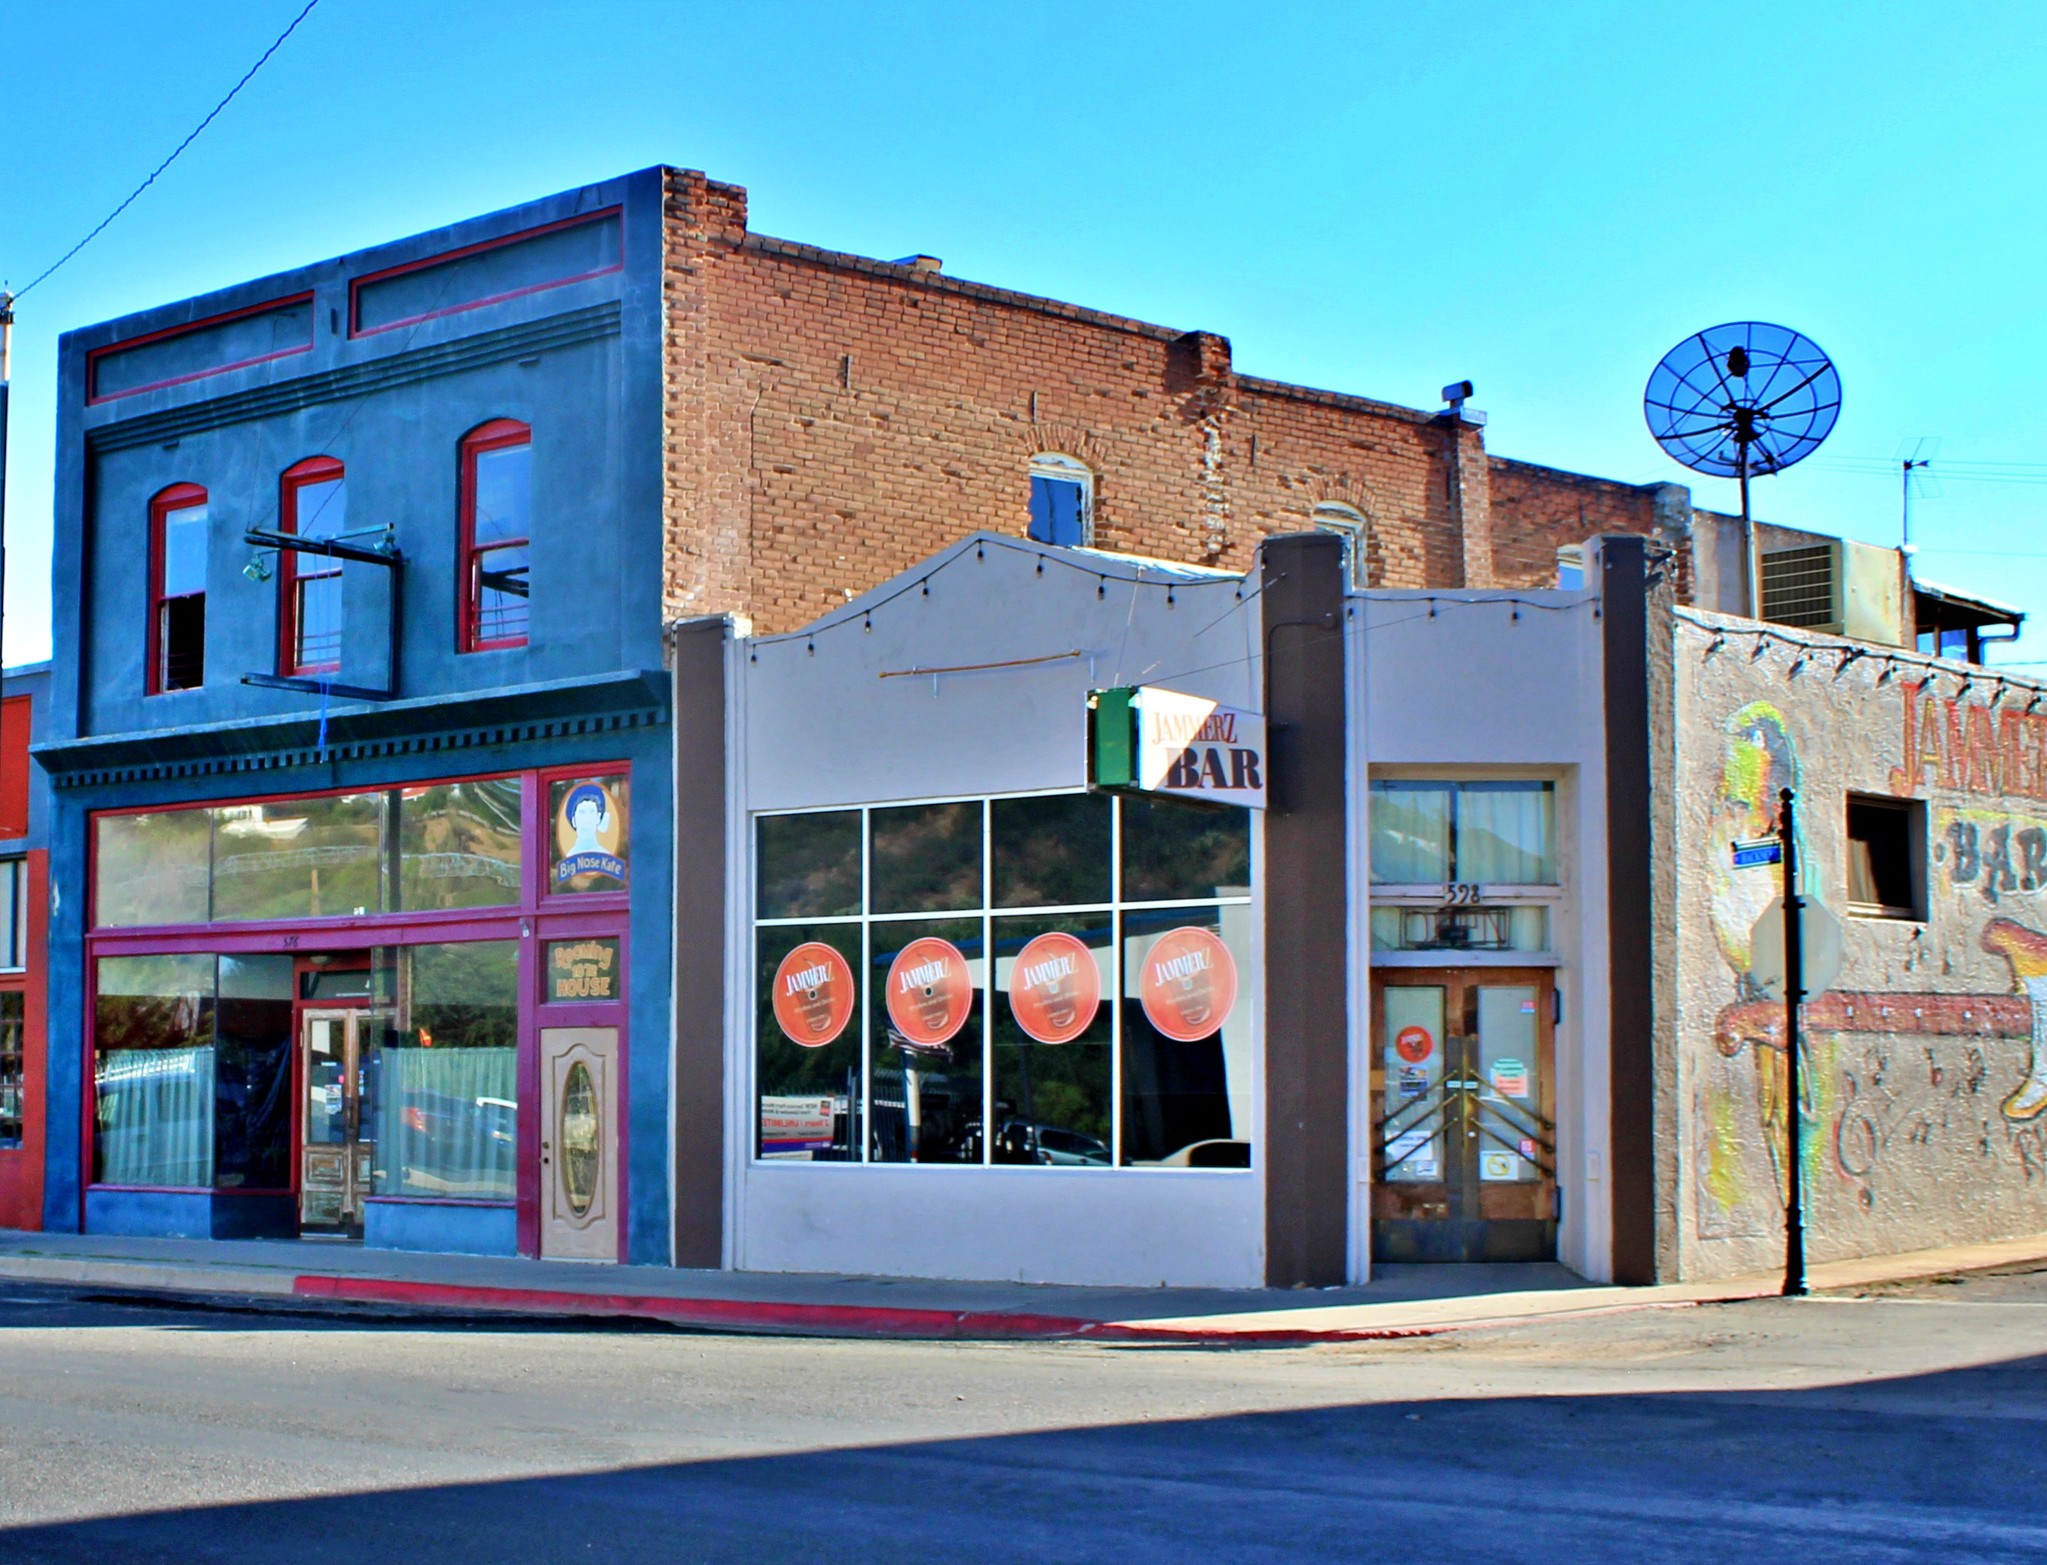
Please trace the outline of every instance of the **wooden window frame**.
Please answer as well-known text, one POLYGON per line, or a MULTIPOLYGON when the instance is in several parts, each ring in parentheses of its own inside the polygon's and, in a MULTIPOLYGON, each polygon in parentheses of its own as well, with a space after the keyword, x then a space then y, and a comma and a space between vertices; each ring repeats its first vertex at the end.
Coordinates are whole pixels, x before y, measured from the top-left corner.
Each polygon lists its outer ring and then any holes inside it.
MULTIPOLYGON (((301 662, 299 654, 299 586, 302 582, 341 576, 341 560, 317 555, 318 569, 302 570, 297 552, 283 549, 279 553, 279 646, 278 667, 280 674, 293 677, 337 673, 341 667, 339 656, 331 662, 301 662)), ((299 530, 298 497, 301 490, 314 484, 346 480, 345 465, 338 459, 320 456, 303 459, 281 474, 277 531, 295 535, 299 530)))
POLYGON ((165 681, 163 634, 164 609, 171 602, 194 596, 205 599, 204 587, 196 594, 180 594, 176 600, 164 595, 167 522, 173 512, 210 505, 208 490, 196 484, 178 483, 159 491, 149 502, 149 605, 147 635, 146 695, 157 695, 204 686, 202 641, 202 674, 198 685, 171 687, 165 681))
POLYGON ((460 442, 459 533, 460 563, 458 617, 458 652, 465 653, 518 648, 528 645, 530 634, 530 597, 528 632, 515 637, 487 638, 480 634, 482 601, 481 564, 486 555, 511 546, 531 549, 531 495, 525 536, 516 540, 501 540, 479 551, 475 538, 476 467, 479 455, 532 444, 531 426, 518 420, 500 417, 471 430, 460 442))

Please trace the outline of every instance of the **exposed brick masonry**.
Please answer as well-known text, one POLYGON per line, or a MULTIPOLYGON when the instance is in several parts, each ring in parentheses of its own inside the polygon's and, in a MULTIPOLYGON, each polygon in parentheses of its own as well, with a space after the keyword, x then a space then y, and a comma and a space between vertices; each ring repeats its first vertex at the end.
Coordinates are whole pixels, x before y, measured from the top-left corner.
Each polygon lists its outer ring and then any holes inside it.
POLYGON ((1082 459, 1095 473, 1095 542, 1109 549, 1248 571, 1261 537, 1309 529, 1317 503, 1340 502, 1366 517, 1368 581, 1396 587, 1551 584, 1556 546, 1608 530, 1653 531, 1654 492, 1486 457, 1478 428, 1388 404, 1234 374, 1228 340, 1211 332, 1182 332, 923 271, 748 234, 744 191, 690 171, 669 171, 666 207, 667 409, 665 609, 670 616, 737 611, 765 633, 795 628, 978 527, 1026 531, 1029 458, 1052 451, 1082 459))

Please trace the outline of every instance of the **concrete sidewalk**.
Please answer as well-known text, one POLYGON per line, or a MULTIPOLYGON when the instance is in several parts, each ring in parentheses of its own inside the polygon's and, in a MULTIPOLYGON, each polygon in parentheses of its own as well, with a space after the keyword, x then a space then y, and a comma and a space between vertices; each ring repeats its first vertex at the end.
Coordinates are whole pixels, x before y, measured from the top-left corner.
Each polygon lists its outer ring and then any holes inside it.
MULTIPOLYGON (((696 1329, 753 1333, 996 1340, 1078 1338, 1090 1340, 1245 1346, 1408 1337, 1623 1310, 1679 1307, 1775 1294, 1777 1275, 1632 1288, 1591 1284, 1560 1265, 1382 1266, 1365 1287, 1308 1291, 1112 1288, 688 1270, 395 1252, 321 1241, 212 1241, 0 1232, 0 1280, 261 1302, 292 1300, 448 1312, 641 1319, 696 1329)), ((1814 1265, 1814 1290, 1856 1289, 1943 1274, 2047 1263, 2047 1234, 2016 1240, 1814 1265)))

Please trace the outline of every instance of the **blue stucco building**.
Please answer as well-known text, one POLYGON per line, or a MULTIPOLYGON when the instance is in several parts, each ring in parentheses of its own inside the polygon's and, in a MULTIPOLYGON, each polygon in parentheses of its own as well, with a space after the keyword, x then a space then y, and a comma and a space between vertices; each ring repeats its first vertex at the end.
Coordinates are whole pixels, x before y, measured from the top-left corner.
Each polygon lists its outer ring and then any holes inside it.
POLYGON ((664 1262, 671 1257, 668 1129, 672 766, 662 645, 661 171, 652 170, 70 333, 62 340, 54 582, 56 663, 36 751, 49 785, 48 1055, 41 1222, 51 1230, 198 1236, 342 1235, 396 1247, 664 1262))

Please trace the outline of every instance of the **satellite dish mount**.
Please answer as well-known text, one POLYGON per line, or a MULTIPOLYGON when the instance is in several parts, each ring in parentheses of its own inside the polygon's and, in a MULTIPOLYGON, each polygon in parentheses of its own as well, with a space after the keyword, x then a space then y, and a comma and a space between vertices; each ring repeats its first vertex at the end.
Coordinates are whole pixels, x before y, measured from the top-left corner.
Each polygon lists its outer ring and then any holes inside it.
POLYGON ((1793 330, 1764 322, 1736 322, 1695 333, 1670 350, 1652 372, 1644 396, 1644 413, 1652 436, 1669 455, 1692 470, 1739 480, 1746 602, 1750 617, 1761 617, 1757 554, 1750 498, 1750 478, 1779 472, 1811 454, 1832 430, 1839 414, 1841 391, 1838 373, 1819 345, 1793 330))

